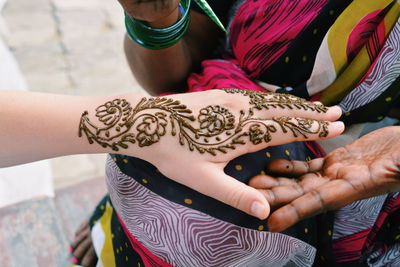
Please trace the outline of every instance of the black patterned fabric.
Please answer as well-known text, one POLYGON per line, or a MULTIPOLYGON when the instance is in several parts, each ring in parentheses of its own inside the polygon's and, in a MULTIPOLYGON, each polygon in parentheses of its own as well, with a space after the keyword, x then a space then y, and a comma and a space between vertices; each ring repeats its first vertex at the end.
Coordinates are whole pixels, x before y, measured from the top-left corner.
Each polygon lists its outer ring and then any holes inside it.
MULTIPOLYGON (((221 21, 226 27, 228 20, 228 18, 229 12, 228 12, 237 0, 210 0, 212 1, 207 1, 207 2, 221 21)), ((196 1, 192 1, 191 6, 192 10, 202 14, 206 15, 202 9, 194 2, 196 1)))

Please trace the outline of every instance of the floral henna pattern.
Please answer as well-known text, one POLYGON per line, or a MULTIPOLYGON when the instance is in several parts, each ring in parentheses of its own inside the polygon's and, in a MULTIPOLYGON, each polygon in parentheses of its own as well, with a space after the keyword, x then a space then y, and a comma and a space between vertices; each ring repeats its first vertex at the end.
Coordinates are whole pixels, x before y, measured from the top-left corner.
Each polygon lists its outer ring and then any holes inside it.
POLYGON ((234 127, 235 119, 233 115, 226 109, 222 107, 218 106, 208 106, 207 108, 203 108, 200 112, 199 117, 198 115, 198 120, 200 124, 200 129, 208 131, 201 135, 208 136, 212 136, 217 135, 226 130, 232 130, 234 127))
POLYGON ((320 112, 326 112, 327 108, 319 104, 314 104, 293 96, 278 94, 262 93, 236 89, 224 89, 228 93, 239 93, 250 98, 250 107, 247 111, 241 110, 238 120, 227 108, 217 105, 210 105, 200 110, 197 118, 193 116, 193 112, 177 100, 166 98, 143 98, 134 108, 124 99, 117 99, 107 102, 96 109, 96 116, 103 125, 100 127, 92 123, 89 119, 87 110, 82 115, 79 130, 80 138, 85 134, 91 144, 95 142, 104 147, 109 147, 118 152, 120 148, 127 149, 129 143, 137 144, 141 147, 149 146, 159 141, 161 137, 170 132, 172 136, 178 136, 181 145, 187 145, 191 151, 196 150, 201 153, 208 153, 215 156, 218 151, 224 153, 246 143, 246 139, 256 145, 264 142, 269 143, 272 139, 271 134, 277 132, 278 128, 285 133, 291 132, 295 137, 301 136, 306 138, 311 134, 317 134, 321 137, 325 137, 329 134, 326 122, 307 119, 283 117, 268 119, 254 117, 254 109, 284 108, 310 110, 320 112))

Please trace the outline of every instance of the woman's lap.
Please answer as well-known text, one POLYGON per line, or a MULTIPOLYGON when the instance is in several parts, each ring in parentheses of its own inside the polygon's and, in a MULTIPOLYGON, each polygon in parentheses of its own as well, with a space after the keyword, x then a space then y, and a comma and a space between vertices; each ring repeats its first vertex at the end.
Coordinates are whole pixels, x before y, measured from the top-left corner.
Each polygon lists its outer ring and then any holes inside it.
MULTIPOLYGON (((266 222, 254 218, 172 181, 158 172, 154 166, 139 159, 119 156, 109 156, 107 167, 108 186, 115 211, 120 217, 128 230, 127 234, 133 237, 156 256, 174 265, 181 266, 202 266, 246 264, 257 265, 263 262, 274 262, 278 265, 291 261, 299 265, 311 265, 315 256, 315 247, 330 243, 331 237, 328 233, 332 230, 332 222, 325 221, 324 228, 318 227, 316 218, 303 221, 292 227, 283 234, 275 234, 268 232, 266 222)), ((289 145, 271 148, 235 159, 225 169, 226 173, 244 182, 265 170, 266 163, 274 158, 282 158, 303 160, 311 158, 312 154, 302 142, 289 145)), ((329 259, 329 254, 322 257, 329 259)))

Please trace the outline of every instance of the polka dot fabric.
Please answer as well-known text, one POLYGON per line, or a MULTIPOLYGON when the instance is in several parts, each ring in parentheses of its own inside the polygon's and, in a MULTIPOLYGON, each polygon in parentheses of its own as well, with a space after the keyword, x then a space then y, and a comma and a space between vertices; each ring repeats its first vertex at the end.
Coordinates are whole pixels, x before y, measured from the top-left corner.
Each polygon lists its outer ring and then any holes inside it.
MULTIPOLYGON (((310 99, 310 95, 307 86, 307 81, 312 73, 319 49, 328 31, 348 7, 357 1, 345 0, 341 1, 319 0, 312 1, 304 0, 250 0, 236 2, 234 16, 229 24, 226 53, 219 60, 207 60, 202 63, 202 71, 191 75, 188 80, 188 91, 200 91, 216 88, 239 88, 252 90, 265 91, 265 87, 261 86, 258 81, 278 86, 278 92, 293 94, 310 99)), ((226 222, 248 229, 261 232, 268 231, 266 222, 252 217, 173 181, 164 176, 152 165, 139 159, 117 155, 113 155, 113 159, 121 171, 147 189, 166 199, 189 209, 199 211, 226 222)), ((240 181, 247 183, 251 177, 266 172, 265 165, 273 159, 308 160, 315 158, 315 154, 310 151, 305 143, 296 143, 270 148, 242 156, 230 162, 225 169, 226 173, 240 181)), ((315 266, 327 266, 335 261, 332 254, 333 213, 328 213, 302 221, 285 231, 284 234, 300 239, 317 248, 318 253, 315 259, 315 266)), ((358 121, 379 120, 383 118, 388 110, 381 106, 389 107, 399 99, 399 86, 398 81, 378 96, 367 108, 364 104, 357 109, 348 109, 342 118, 350 124, 358 121), (380 108, 374 108, 377 104, 380 108)), ((123 245, 126 240, 119 236, 118 221, 111 225, 114 237, 119 243, 112 243, 116 257, 121 254, 120 260, 135 258, 131 264, 122 266, 135 266, 141 263, 139 254, 126 255, 123 245)), ((397 243, 399 234, 390 230, 392 241, 397 243)), ((221 1, 208 1, 212 7, 217 3, 221 7, 221 1)), ((322 93, 313 95, 313 100, 318 100, 322 93)), ((226 7, 217 12, 229 12, 226 7)), ((392 221, 391 228, 396 223, 392 221)), ((385 231, 382 236, 388 236, 385 231)), ((357 264, 356 260, 350 264, 357 264)), ((380 231, 378 226, 376 231, 380 231)))

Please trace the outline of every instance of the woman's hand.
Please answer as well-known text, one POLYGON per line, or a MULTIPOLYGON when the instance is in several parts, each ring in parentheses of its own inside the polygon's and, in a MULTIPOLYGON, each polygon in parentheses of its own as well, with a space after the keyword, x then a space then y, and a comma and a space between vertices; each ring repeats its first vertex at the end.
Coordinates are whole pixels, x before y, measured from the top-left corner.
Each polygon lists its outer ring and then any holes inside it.
POLYGON ((298 179, 282 178, 276 178, 265 175, 257 176, 251 180, 249 184, 258 189, 263 193, 273 209, 279 208, 273 212, 268 220, 268 225, 272 231, 280 232, 299 221, 305 218, 313 216, 328 210, 336 210, 355 201, 391 192, 400 191, 400 175, 399 171, 400 161, 400 126, 385 127, 373 132, 346 146, 332 151, 325 159, 321 158, 307 162, 278 160, 272 162, 269 166, 269 171, 288 177, 298 177, 298 179))
POLYGON ((327 108, 320 104, 308 102, 293 96, 269 93, 263 93, 241 90, 214 90, 203 92, 177 95, 155 98, 142 98, 141 101, 132 102, 128 96, 110 101, 100 106, 94 111, 90 111, 83 114, 80 127, 80 136, 86 136, 91 143, 96 142, 105 148, 109 148, 120 153, 141 158, 153 164, 166 176, 191 188, 264 220, 269 214, 269 204, 260 192, 225 174, 223 170, 229 161, 243 154, 256 151, 270 146, 305 140, 312 140, 332 137, 341 133, 345 126, 340 122, 332 122, 340 117, 342 111, 337 107, 327 108))
POLYGON ((151 26, 156 27, 166 27, 171 25, 175 23, 179 16, 178 5, 180 1, 178 0, 119 0, 126 13, 133 18, 144 21, 148 22, 151 26))

